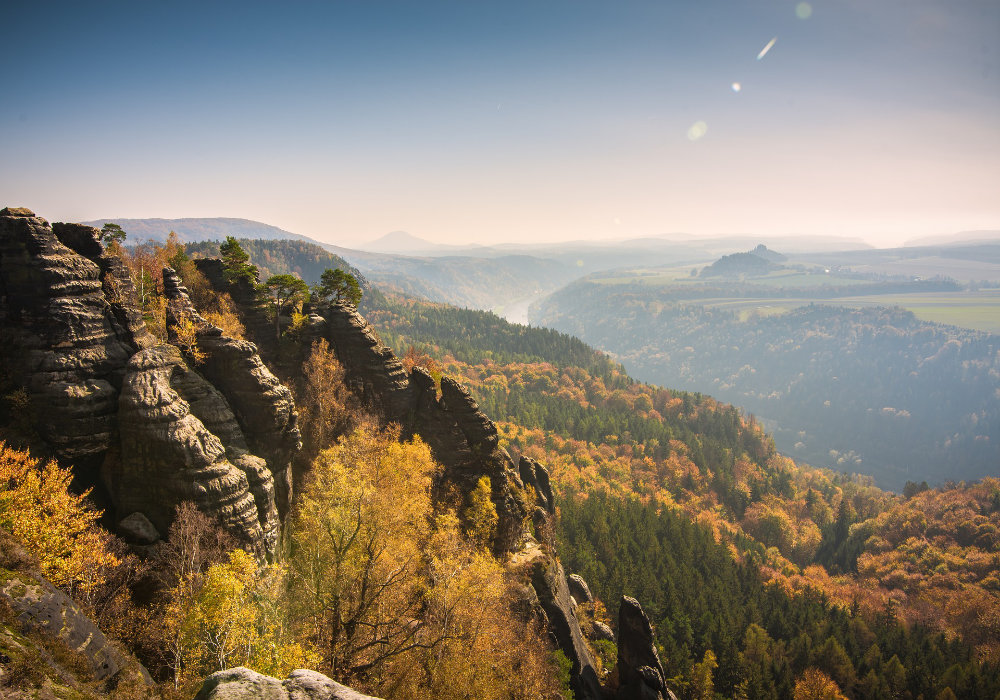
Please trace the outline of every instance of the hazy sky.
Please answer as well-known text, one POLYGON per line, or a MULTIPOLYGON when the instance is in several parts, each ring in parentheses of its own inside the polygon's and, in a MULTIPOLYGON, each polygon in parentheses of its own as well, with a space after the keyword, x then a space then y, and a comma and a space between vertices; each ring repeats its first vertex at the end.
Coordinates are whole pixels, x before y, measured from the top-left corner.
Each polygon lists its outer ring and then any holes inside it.
POLYGON ((50 220, 138 217, 232 216, 255 219, 334 243, 359 243, 399 229, 439 242, 531 241, 670 234, 844 234, 882 243, 966 229, 1000 228, 1000 2, 996 0, 710 0, 506 1, 130 2, 23 2, 5 8, 0 46, 0 204, 29 206, 50 220))

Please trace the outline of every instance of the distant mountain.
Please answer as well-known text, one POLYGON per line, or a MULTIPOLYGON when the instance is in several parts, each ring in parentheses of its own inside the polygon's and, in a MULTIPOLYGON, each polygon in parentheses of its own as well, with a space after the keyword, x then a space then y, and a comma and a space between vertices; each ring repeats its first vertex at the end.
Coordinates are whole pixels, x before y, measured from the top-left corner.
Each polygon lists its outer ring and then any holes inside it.
POLYGON ((929 236, 908 240, 903 245, 907 247, 916 246, 945 245, 961 243, 978 242, 1000 242, 1000 230, 973 230, 971 231, 963 231, 951 234, 929 236))
POLYGON ((411 255, 420 254, 432 256, 439 255, 452 255, 460 251, 476 250, 482 246, 475 245, 451 245, 435 243, 412 235, 404 231, 394 231, 366 244, 362 244, 360 248, 365 251, 411 255))
POLYGON ((164 242, 170 232, 174 230, 182 243, 213 240, 224 240, 228 235, 237 238, 275 240, 279 239, 304 241, 319 244, 319 242, 305 236, 289 232, 275 226, 247 219, 214 217, 212 218, 192 218, 164 219, 160 218, 132 219, 113 218, 81 222, 98 228, 109 222, 114 223, 122 227, 128 235, 127 243, 137 243, 152 239, 159 242, 164 242))

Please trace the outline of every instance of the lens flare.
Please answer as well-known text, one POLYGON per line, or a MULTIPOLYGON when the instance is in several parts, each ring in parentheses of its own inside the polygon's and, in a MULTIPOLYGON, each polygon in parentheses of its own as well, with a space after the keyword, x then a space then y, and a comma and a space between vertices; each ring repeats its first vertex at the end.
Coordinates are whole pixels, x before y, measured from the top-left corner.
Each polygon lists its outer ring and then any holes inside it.
POLYGON ((742 86, 740 82, 734 82, 731 84, 731 88, 733 92, 738 93, 742 90, 742 86))
POLYGON ((762 60, 775 44, 777 40, 776 36, 769 41, 757 55, 757 61, 762 60))
POLYGON ((812 6, 807 2, 800 2, 796 7, 795 11, 796 15, 799 19, 808 19, 811 15, 813 11, 812 6))
POLYGON ((706 135, 708 127, 705 121, 698 121, 691 125, 687 131, 687 138, 693 142, 698 141, 706 135))

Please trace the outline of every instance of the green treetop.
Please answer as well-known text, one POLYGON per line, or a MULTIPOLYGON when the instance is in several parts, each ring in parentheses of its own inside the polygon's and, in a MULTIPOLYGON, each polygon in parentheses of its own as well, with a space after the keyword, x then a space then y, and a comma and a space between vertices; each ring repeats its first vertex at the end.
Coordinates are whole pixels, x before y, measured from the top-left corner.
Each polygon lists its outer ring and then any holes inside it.
POLYGON ((274 315, 275 323, 276 337, 280 338, 280 317, 283 312, 290 310, 306 301, 309 296, 309 288, 306 282, 290 274, 283 274, 270 276, 260 288, 260 292, 267 305, 274 315))
POLYGON ((101 228, 98 238, 104 243, 105 247, 109 247, 114 243, 121 245, 127 237, 126 232, 118 225, 107 221, 101 228))
POLYGON ((244 279, 252 285, 257 283, 259 276, 257 267, 249 263, 249 256, 240 245, 236 239, 231 236, 227 236, 226 241, 220 245, 219 251, 223 262, 223 268, 226 279, 232 284, 236 284, 239 280, 244 279))
POLYGON ((362 292, 355 276, 340 269, 327 269, 322 273, 320 284, 314 288, 315 295, 322 300, 332 299, 339 303, 348 303, 357 306, 362 297, 362 292))

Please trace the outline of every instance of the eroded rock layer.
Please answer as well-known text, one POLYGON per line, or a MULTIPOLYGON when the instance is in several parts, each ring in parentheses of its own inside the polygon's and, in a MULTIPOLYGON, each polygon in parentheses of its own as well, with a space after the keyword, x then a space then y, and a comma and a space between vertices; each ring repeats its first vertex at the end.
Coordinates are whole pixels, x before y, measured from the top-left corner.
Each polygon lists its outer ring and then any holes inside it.
POLYGON ((287 512, 291 497, 291 464, 293 456, 302 446, 292 394, 264 364, 253 343, 229 337, 198 314, 191 302, 186 289, 173 269, 168 267, 163 270, 165 294, 169 302, 167 316, 168 333, 175 334, 176 325, 186 319, 195 324, 197 345, 204 356, 197 369, 225 396, 245 435, 249 450, 265 459, 274 481, 278 506, 282 515, 287 512))
POLYGON ((83 230, 62 226, 63 239, 93 256, 87 258, 61 241, 47 221, 24 209, 0 211, 0 334, 0 353, 9 376, 26 389, 36 416, 38 433, 62 459, 77 461, 97 458, 110 448, 114 439, 118 391, 129 356, 152 342, 150 336, 120 302, 131 291, 127 276, 103 254, 94 229, 83 230), (123 296, 109 301, 104 286, 120 290, 123 296))
MULTIPOLYGON (((38 435, 28 436, 33 450, 49 451, 72 468, 83 486, 101 486, 101 504, 115 520, 127 522, 131 541, 144 542, 168 532, 177 503, 193 499, 208 515, 219 518, 246 546, 263 555, 275 551, 279 525, 276 503, 287 505, 289 464, 300 443, 291 393, 264 366, 253 344, 229 338, 199 317, 198 343, 207 357, 200 373, 192 370, 176 348, 159 343, 146 329, 128 272, 120 258, 105 251, 94 228, 77 224, 50 224, 25 208, 0 210, 0 377, 6 391, 24 391, 28 401, 20 420, 38 435)), ((176 298, 176 306, 196 315, 177 277, 164 278, 176 298)))
POLYGON ((318 310, 327 323, 320 331, 334 349, 345 370, 348 381, 364 399, 381 411, 385 420, 399 423, 407 433, 420 435, 429 445, 435 457, 446 469, 446 478, 467 494, 484 475, 490 479, 492 496, 499 518, 496 549, 501 552, 512 550, 524 533, 524 525, 528 510, 524 487, 517 469, 509 454, 499 446, 496 426, 479 408, 471 394, 458 381, 445 377, 440 381, 440 398, 433 378, 422 368, 415 368, 409 375, 391 350, 382 343, 369 323, 351 305, 333 304, 318 310))
POLYGON ((222 524, 258 554, 273 552, 277 540, 278 520, 274 500, 273 480, 261 458, 250 455, 235 419, 222 394, 185 364, 178 349, 170 345, 158 345, 136 354, 129 363, 120 398, 121 461, 107 474, 113 500, 123 513, 142 512, 160 533, 167 532, 177 505, 185 501, 194 501, 200 509, 217 517, 222 524), (227 445, 205 425, 211 425, 231 442, 227 445))

